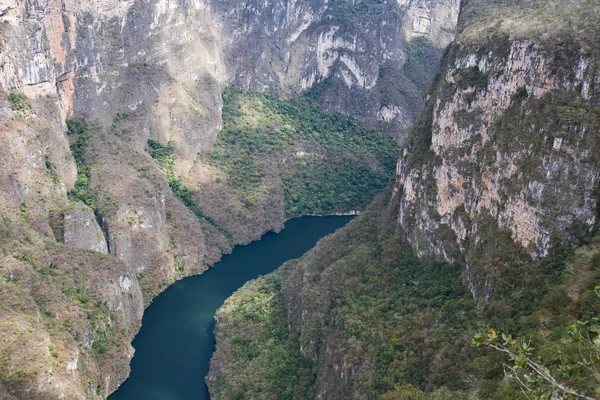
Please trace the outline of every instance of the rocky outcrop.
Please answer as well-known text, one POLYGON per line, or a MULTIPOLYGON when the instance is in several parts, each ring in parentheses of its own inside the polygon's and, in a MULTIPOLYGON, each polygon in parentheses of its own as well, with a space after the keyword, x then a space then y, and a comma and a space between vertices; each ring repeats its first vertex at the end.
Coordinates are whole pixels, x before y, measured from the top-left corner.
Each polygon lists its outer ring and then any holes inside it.
MULTIPOLYGON (((433 255, 444 260, 465 262, 468 268, 466 278, 476 299, 487 299, 494 290, 493 259, 512 253, 523 259, 544 257, 557 244, 574 245, 596 228, 598 220, 598 203, 597 190, 600 168, 596 155, 598 148, 598 98, 600 57, 593 49, 598 34, 591 28, 582 36, 564 28, 554 27, 554 35, 544 38, 513 38, 501 29, 491 41, 484 44, 473 42, 472 33, 467 28, 451 48, 425 114, 415 132, 417 137, 398 164, 398 184, 403 198, 398 220, 408 233, 411 243, 421 256, 433 255), (508 250, 514 242, 521 250, 508 250)), ((583 14, 587 9, 583 6, 578 11, 583 14)))
POLYGON ((0 368, 0 397, 8 399, 33 398, 105 398, 128 374, 128 364, 133 354, 130 340, 139 329, 143 308, 142 294, 134 272, 125 264, 98 252, 78 249, 71 245, 58 243, 29 228, 23 223, 4 214, 2 225, 0 284, 0 321, 3 362, 0 368))
POLYGON ((108 253, 107 243, 104 235, 97 223, 93 212, 90 208, 81 203, 74 203, 64 215, 64 242, 77 248, 91 250, 103 253, 108 253))
POLYGON ((427 46, 442 49, 453 39, 460 4, 460 0, 403 0, 384 2, 352 2, 339 0, 328 2, 315 1, 261 2, 212 1, 222 20, 220 24, 224 42, 225 61, 231 78, 240 86, 257 90, 283 92, 289 96, 324 83, 325 89, 320 94, 324 107, 331 111, 354 115, 369 126, 380 126, 395 134, 406 129, 415 119, 422 106, 422 90, 415 87, 415 81, 424 78, 412 76, 401 69, 412 55, 409 44, 414 38, 428 38, 427 46))

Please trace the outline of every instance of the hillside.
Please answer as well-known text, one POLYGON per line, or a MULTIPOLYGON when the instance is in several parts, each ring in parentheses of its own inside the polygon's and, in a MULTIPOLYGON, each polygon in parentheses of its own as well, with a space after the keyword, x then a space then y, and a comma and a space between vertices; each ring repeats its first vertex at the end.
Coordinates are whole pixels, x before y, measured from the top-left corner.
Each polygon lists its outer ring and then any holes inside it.
POLYGON ((265 232, 281 230, 284 220, 297 215, 357 212, 363 209, 392 177, 399 141, 423 108, 425 87, 433 77, 443 48, 451 41, 459 12, 457 0, 430 0, 419 2, 344 1, 236 2, 209 0, 177 1, 44 1, 6 0, 0 6, 0 231, 0 398, 17 399, 58 398, 106 398, 127 377, 133 350, 130 343, 139 328, 144 307, 173 281, 205 271, 236 245, 259 239, 265 232))
POLYGON ((597 324, 599 299, 597 186, 600 172, 597 162, 599 127, 598 40, 600 9, 593 1, 497 1, 471 0, 463 3, 455 42, 448 47, 421 118, 412 130, 398 164, 396 181, 357 219, 272 275, 250 283, 231 298, 217 314, 217 348, 207 381, 214 398, 233 398, 261 392, 266 399, 282 396, 277 387, 264 391, 260 382, 278 370, 296 369, 305 379, 289 383, 285 390, 310 390, 313 398, 464 399, 579 398, 598 398, 597 324), (258 302, 273 313, 251 322, 240 308, 258 302), (244 332, 249 323, 260 336, 248 338, 241 353, 230 334, 244 332), (266 356, 288 353, 285 363, 263 363, 266 356), (251 375, 242 372, 246 362, 257 366, 251 375), (279 341, 273 341, 272 325, 279 341), (286 316, 285 325, 276 319, 286 316))

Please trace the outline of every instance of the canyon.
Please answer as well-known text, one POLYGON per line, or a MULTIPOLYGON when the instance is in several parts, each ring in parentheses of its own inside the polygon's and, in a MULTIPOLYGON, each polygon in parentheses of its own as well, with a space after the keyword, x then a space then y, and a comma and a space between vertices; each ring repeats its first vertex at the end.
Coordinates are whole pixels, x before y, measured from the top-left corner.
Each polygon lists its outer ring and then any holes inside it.
MULTIPOLYGON (((214 398, 253 397, 265 393, 267 398, 279 398, 279 387, 264 384, 278 369, 262 363, 289 347, 301 350, 292 362, 313 373, 312 380, 288 383, 288 390, 308 392, 310 398, 461 399, 594 398, 599 396, 592 370, 581 369, 569 376, 560 371, 575 362, 568 354, 583 343, 573 339, 573 329, 597 317, 598 291, 598 200, 599 76, 598 32, 600 9, 594 1, 470 1, 462 3, 455 41, 445 51, 440 71, 428 91, 425 109, 409 134, 398 163, 395 181, 351 224, 325 239, 300 259, 288 262, 275 273, 249 283, 232 296, 217 313, 217 348, 207 381, 214 398), (521 358, 544 366, 545 376, 564 380, 583 389, 575 395, 536 379, 536 371, 509 361, 521 358), (525 342, 519 353, 506 349, 511 358, 476 349, 483 343, 492 343, 501 331, 505 346, 525 342), (239 314, 258 303, 276 316, 259 321, 239 314), (269 333, 281 318, 293 344, 277 344, 277 335, 269 333), (248 356, 238 343, 247 343, 259 353, 248 356), (244 332, 260 332, 260 341, 244 332)), ((598 363, 592 356, 583 362, 598 363)))
MULTIPOLYGON (((594 0, 271 0, 267 1, 195 0, 1 0, 0 9, 0 399, 106 399, 127 377, 134 350, 131 344, 150 301, 175 281, 204 272, 235 247, 281 230, 286 219, 308 214, 362 213, 350 223, 271 274, 249 282, 225 302, 216 315, 216 347, 207 381, 212 398, 529 399, 501 356, 472 347, 482 329, 529 337, 548 371, 589 396, 600 396, 585 365, 572 358, 582 346, 571 327, 595 326, 600 280, 598 213, 600 94, 600 5, 594 0)), ((566 393, 534 379, 528 388, 557 397, 566 393)))
MULTIPOLYGON (((459 5, 456 0, 378 2, 318 1, 265 2, 189 1, 36 1, 4 0, 0 5, 0 100, 1 138, 0 211, 3 217, 1 246, 1 395, 8 398, 105 398, 126 378, 133 351, 130 342, 139 329, 143 311, 151 299, 176 280, 205 271, 236 245, 259 239, 264 232, 281 230, 285 220, 301 213, 286 206, 280 166, 291 155, 319 154, 320 158, 337 160, 341 151, 347 166, 356 156, 345 148, 322 148, 309 141, 287 143, 282 159, 270 156, 250 197, 235 188, 227 171, 210 161, 223 126, 223 92, 228 84, 289 100, 310 91, 321 112, 333 112, 404 141, 408 130, 424 104, 423 93, 436 68, 443 47, 452 41, 459 5)), ((360 162, 370 171, 388 170, 368 153, 360 162)), ((365 204, 352 204, 330 212, 353 212, 365 204)))

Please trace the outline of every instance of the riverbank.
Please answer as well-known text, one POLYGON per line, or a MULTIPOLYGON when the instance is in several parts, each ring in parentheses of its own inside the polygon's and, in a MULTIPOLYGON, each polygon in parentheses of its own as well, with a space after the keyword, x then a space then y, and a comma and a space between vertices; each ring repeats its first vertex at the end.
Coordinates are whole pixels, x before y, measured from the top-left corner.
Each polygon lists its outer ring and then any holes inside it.
POLYGON ((131 364, 131 375, 112 396, 109 400, 164 399, 186 399, 190 398, 209 399, 204 382, 214 348, 213 326, 215 312, 227 298, 248 281, 271 272, 288 260, 299 257, 314 246, 319 239, 333 232, 351 220, 352 216, 305 217, 288 220, 280 233, 267 233, 261 240, 236 248, 203 274, 183 279, 175 283, 155 298, 152 304, 145 311, 141 329, 133 342, 136 352, 131 364))

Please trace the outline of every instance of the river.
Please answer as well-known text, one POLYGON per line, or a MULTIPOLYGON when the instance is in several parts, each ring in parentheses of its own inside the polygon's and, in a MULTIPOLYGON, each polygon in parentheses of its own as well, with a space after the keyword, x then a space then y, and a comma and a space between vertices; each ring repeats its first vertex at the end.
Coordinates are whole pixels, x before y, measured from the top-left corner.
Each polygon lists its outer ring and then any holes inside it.
POLYGON ((131 375, 112 396, 108 400, 209 400, 209 395, 204 379, 208 372, 210 359, 214 350, 214 316, 216 311, 231 294, 250 280, 273 271, 286 261, 300 256, 314 246, 318 240, 349 222, 353 218, 348 216, 328 217, 303 217, 290 220, 285 225, 285 229, 278 234, 268 232, 261 240, 245 246, 237 247, 212 268, 201 275, 190 277, 177 282, 155 298, 151 305, 145 310, 140 331, 132 343, 136 351, 131 363, 131 375))

